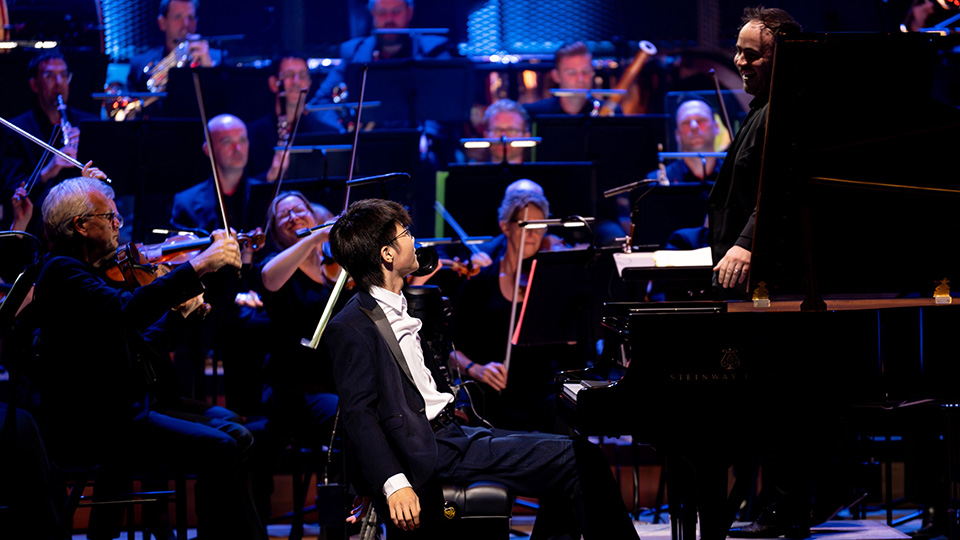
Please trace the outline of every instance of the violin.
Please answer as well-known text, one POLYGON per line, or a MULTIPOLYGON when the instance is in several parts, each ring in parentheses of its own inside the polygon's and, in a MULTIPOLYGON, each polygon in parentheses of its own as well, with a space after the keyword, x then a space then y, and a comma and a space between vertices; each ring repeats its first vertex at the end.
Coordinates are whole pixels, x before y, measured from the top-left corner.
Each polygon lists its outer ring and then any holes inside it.
MULTIPOLYGON (((198 238, 195 234, 173 236, 160 243, 147 245, 139 243, 131 243, 118 247, 115 258, 109 263, 105 270, 106 277, 130 290, 150 284, 157 278, 169 272, 170 268, 187 262, 212 244, 213 238, 198 238)), ((248 247, 255 249, 263 243, 263 233, 251 234, 239 233, 236 238, 241 248, 248 247)), ((209 304, 204 303, 199 309, 203 317, 210 309, 209 304)))
POLYGON ((456 259, 446 259, 442 258, 438 260, 444 267, 449 268, 455 272, 460 276, 469 279, 479 274, 481 268, 478 266, 472 265, 467 262, 463 262, 456 259))

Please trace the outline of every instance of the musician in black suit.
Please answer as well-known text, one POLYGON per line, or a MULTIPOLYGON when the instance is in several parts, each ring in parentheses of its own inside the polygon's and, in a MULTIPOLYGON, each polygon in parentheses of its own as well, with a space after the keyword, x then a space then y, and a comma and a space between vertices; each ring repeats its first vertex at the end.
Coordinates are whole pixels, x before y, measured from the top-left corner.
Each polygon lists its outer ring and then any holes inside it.
POLYGON ((200 305, 201 276, 227 266, 240 267, 240 252, 236 241, 222 231, 214 232, 212 244, 202 253, 149 284, 131 293, 106 282, 105 273, 109 262, 114 259, 122 218, 117 212, 111 188, 97 180, 82 178, 66 180, 52 189, 42 208, 44 225, 52 245, 51 256, 44 261, 36 286, 34 308, 45 316, 39 318, 39 360, 43 366, 43 380, 39 382, 41 416, 51 455, 88 465, 166 464, 190 468, 200 475, 201 536, 266 539, 244 481, 243 464, 252 439, 233 423, 210 418, 191 420, 157 412, 151 405, 153 374, 150 359, 165 359, 166 344, 172 334, 184 328, 186 315, 200 305))
MULTIPOLYGON (((315 105, 326 105, 333 103, 333 94, 345 81, 349 65, 361 65, 382 60, 401 59, 451 59, 447 37, 415 34, 380 34, 370 36, 355 38, 345 42, 340 47, 340 55, 341 63, 333 68, 324 80, 310 104, 315 105)), ((410 27, 414 12, 414 0, 370 0, 369 7, 374 29, 405 29, 410 27)), ((339 125, 337 115, 331 111, 322 115, 325 122, 332 126, 339 125)), ((353 96, 359 96, 359 88, 350 89, 353 96)))
MULTIPOLYGON (((28 85, 37 98, 31 109, 9 120, 16 126, 59 149, 65 154, 75 159, 80 138, 79 123, 98 119, 94 115, 69 106, 71 73, 64 57, 57 48, 39 51, 28 63, 28 85), (65 106, 65 119, 69 126, 66 133, 51 141, 55 128, 61 124, 61 113, 58 107, 58 96, 62 97, 65 106)), ((29 178, 45 151, 40 146, 16 133, 5 129, 2 144, 2 157, 3 196, 0 200, 4 206, 4 216, 11 215, 9 204, 16 189, 29 178)), ((77 175, 73 165, 59 156, 50 155, 40 171, 36 186, 30 194, 32 200, 39 208, 46 190, 60 181, 77 175)), ((29 232, 40 233, 39 218, 30 219, 29 232)))
POLYGON ((602 455, 589 443, 566 437, 461 426, 453 413, 454 394, 432 359, 424 358, 418 333, 421 322, 408 314, 402 290, 405 277, 419 267, 410 230, 411 218, 399 204, 381 200, 364 200, 354 203, 330 231, 334 258, 355 278, 360 291, 329 324, 323 338, 332 360, 346 433, 359 460, 361 490, 374 496, 374 503, 390 525, 404 531, 416 531, 418 537, 442 537, 440 484, 489 480, 502 482, 519 494, 541 497, 541 509, 533 535, 571 533, 575 539, 582 531, 587 538, 638 538, 602 455))
MULTIPOLYGON (((225 209, 230 226, 237 230, 250 230, 262 224, 265 207, 261 209, 252 208, 249 199, 250 186, 257 182, 248 178, 245 173, 249 155, 249 142, 246 125, 237 116, 222 114, 209 120, 208 125, 212 150, 205 141, 203 148, 204 154, 214 151, 225 209)), ((180 229, 199 229, 209 231, 222 226, 214 179, 212 176, 206 180, 176 194, 172 205, 171 226, 180 229)))
POLYGON ((157 25, 164 36, 164 43, 143 52, 131 58, 128 85, 130 91, 147 91, 150 73, 155 65, 169 55, 182 43, 187 42, 186 46, 192 65, 199 67, 211 67, 220 63, 221 51, 210 48, 207 40, 197 39, 197 0, 160 0, 157 25))

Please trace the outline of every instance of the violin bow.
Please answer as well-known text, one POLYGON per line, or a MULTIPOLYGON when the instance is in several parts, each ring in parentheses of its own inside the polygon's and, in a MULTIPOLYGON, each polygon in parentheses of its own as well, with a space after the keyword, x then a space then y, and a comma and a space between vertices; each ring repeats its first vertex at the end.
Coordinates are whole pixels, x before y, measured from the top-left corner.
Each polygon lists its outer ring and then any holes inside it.
MULTIPOLYGON (((291 132, 285 144, 280 163, 280 168, 271 199, 271 203, 279 194, 281 185, 285 175, 285 170, 284 165, 288 158, 291 146, 298 130, 302 114, 301 110, 307 90, 306 88, 301 88, 297 100, 297 111, 298 113, 291 132)), ((266 232, 268 224, 266 216, 265 216, 262 230, 266 232)))
POLYGON ((360 94, 358 102, 353 141, 351 151, 350 166, 348 172, 348 176, 346 185, 343 212, 346 212, 349 205, 351 187, 350 182, 353 178, 359 135, 361 128, 361 116, 367 79, 369 64, 365 64, 362 71, 360 94))
MULTIPOLYGON (((57 149, 2 117, 0 117, 0 123, 18 134, 50 152, 60 157, 75 167, 82 170, 84 165, 74 158, 57 149)), ((113 182, 108 178, 102 181, 109 184, 113 182)))
MULTIPOLYGON (((509 328, 507 336, 507 341, 505 355, 504 368, 509 374, 509 368, 513 345, 513 336, 516 326, 516 313, 518 304, 520 284, 520 278, 523 259, 526 229, 522 227, 518 251, 517 267, 515 271, 515 280, 511 304, 511 311, 509 328)), ((528 208, 524 207, 523 221, 527 221, 528 208)))
MULTIPOLYGON (((301 344, 315 350, 319 345, 320 340, 327 324, 332 317, 334 307, 349 278, 347 270, 341 266, 339 275, 313 335, 310 340, 302 339, 301 344)), ((345 191, 345 196, 342 216, 346 211, 349 205, 350 195, 350 182, 353 177, 358 140, 361 123, 360 123, 369 63, 363 67, 360 94, 357 109, 357 114, 348 175, 345 191)))
POLYGON ((217 165, 215 155, 215 149, 212 143, 202 92, 199 75, 197 71, 193 71, 193 80, 206 143, 208 150, 208 155, 212 169, 216 196, 221 217, 224 228, 229 234, 231 230, 229 224, 217 165))
POLYGON ((480 252, 479 248, 467 242, 469 237, 464 230, 448 211, 440 201, 435 201, 434 208, 436 212, 442 216, 445 221, 457 235, 465 246, 470 250, 472 254, 479 254, 480 252))

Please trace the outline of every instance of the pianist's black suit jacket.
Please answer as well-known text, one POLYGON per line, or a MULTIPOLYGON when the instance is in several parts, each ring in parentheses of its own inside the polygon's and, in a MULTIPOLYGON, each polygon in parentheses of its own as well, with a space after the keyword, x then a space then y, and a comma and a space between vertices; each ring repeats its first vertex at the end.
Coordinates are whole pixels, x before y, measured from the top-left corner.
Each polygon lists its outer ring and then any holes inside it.
MULTIPOLYGON (((330 352, 345 430, 359 460, 364 477, 374 495, 381 495, 381 489, 388 478, 403 471, 415 489, 421 489, 433 475, 437 462, 437 441, 424 412, 425 403, 409 374, 398 343, 382 310, 371 295, 362 290, 351 299, 325 330, 324 341, 330 352)), ((427 363, 441 391, 451 391, 437 369, 427 363)))

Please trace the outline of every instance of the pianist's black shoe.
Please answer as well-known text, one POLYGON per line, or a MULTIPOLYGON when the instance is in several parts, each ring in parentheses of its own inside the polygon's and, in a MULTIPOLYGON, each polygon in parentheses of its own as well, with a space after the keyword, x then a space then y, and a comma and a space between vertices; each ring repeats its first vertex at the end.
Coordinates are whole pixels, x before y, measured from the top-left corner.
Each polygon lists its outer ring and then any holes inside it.
POLYGON ((781 508, 780 510, 775 503, 768 506, 761 512, 756 521, 742 527, 735 527, 730 529, 728 536, 732 538, 775 538, 782 536, 789 539, 799 540, 810 537, 809 520, 789 520, 781 508))

